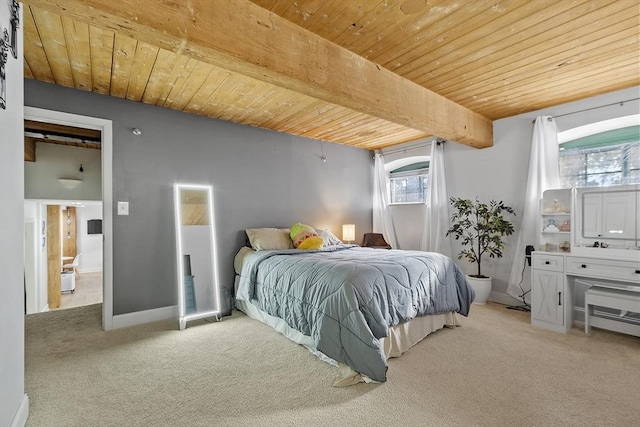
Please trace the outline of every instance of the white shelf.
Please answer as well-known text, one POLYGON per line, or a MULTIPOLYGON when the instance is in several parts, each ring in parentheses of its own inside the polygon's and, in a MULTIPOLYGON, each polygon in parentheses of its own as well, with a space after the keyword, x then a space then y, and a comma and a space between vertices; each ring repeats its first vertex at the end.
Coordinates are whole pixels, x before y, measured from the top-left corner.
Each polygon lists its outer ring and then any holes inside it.
POLYGON ((569 216, 572 214, 569 212, 550 212, 544 213, 544 212, 540 215, 547 216, 569 216))
POLYGON ((543 234, 570 234, 570 231, 542 231, 543 234))

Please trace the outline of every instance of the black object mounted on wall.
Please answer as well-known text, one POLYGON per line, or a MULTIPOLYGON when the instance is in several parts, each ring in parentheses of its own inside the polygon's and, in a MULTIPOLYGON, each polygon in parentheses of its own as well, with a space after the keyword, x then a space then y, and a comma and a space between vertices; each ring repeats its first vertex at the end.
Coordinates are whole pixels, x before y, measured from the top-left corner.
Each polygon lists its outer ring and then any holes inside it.
POLYGON ((100 219, 91 219, 87 221, 87 234, 102 234, 102 220, 100 219))

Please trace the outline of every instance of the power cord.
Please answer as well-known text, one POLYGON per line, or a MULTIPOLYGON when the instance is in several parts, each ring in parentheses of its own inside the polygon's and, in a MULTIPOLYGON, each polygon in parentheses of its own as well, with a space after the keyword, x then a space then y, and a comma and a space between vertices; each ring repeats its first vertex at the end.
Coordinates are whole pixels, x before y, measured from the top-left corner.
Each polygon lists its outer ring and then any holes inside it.
POLYGON ((531 309, 530 305, 526 301, 525 296, 532 290, 525 291, 522 286, 524 278, 524 272, 526 268, 527 262, 527 257, 525 257, 521 274, 521 278, 518 284, 519 288, 521 289, 522 293, 519 297, 523 301, 523 305, 519 306, 507 306, 508 309, 510 309, 529 312, 531 309))

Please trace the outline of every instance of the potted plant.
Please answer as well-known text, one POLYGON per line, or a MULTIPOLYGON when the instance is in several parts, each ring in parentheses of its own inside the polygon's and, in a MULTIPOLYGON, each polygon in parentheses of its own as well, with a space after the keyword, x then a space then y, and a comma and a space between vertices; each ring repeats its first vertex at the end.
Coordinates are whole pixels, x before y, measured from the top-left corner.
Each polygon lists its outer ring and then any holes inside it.
POLYGON ((452 197, 449 202, 457 211, 451 215, 451 225, 446 235, 452 235, 456 240, 460 240, 463 248, 458 255, 458 259, 465 258, 472 263, 477 263, 477 274, 467 275, 467 281, 474 290, 476 295, 474 302, 480 304, 486 303, 492 288, 492 278, 482 274, 482 259, 487 256, 491 258, 502 258, 504 246, 503 237, 513 234, 514 229, 512 223, 503 215, 508 214, 516 215, 514 210, 500 201, 491 200, 488 204, 479 202, 478 197, 474 200, 452 197))

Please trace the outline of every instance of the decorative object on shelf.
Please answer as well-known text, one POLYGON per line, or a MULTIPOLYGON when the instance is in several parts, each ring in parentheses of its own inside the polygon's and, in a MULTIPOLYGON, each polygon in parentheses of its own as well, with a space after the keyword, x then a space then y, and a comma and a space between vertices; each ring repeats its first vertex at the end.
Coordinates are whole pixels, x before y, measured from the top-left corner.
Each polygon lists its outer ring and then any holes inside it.
POLYGON ((17 31, 19 27, 19 4, 17 0, 13 0, 10 6, 11 14, 10 24, 11 28, 11 39, 10 46, 13 57, 16 59, 18 58, 17 47, 17 41, 18 37, 17 31))
POLYGON ((560 231, 556 224, 556 223, 555 219, 551 218, 549 219, 547 219, 547 223, 544 229, 542 230, 545 232, 556 232, 560 231))
POLYGON ((569 252, 570 250, 570 245, 569 241, 564 241, 560 243, 559 248, 561 251, 565 252, 569 252))
POLYGON ((570 219, 565 219, 559 229, 560 231, 565 232, 571 232, 570 219))
POLYGON ((18 58, 17 47, 17 32, 19 25, 19 8, 20 6, 17 0, 12 0, 10 6, 10 12, 11 16, 10 20, 11 36, 6 28, 2 30, 2 34, 0 38, 0 106, 2 109, 6 109, 6 66, 8 59, 8 51, 11 50, 12 56, 16 59, 18 58))
POLYGON ((455 239, 461 241, 463 248, 459 254, 458 259, 466 258, 470 262, 477 264, 477 274, 467 276, 467 280, 476 293, 475 303, 482 304, 486 302, 490 293, 492 285, 491 278, 482 274, 481 268, 483 255, 487 255, 492 258, 502 258, 504 246, 503 237, 513 234, 514 229, 512 223, 504 217, 504 213, 515 215, 515 211, 501 201, 490 200, 489 204, 481 203, 478 199, 474 200, 451 197, 450 204, 457 210, 451 217, 451 226, 445 235, 453 235, 455 239))
POLYGON ((2 35, 0 39, 0 106, 2 109, 6 109, 6 65, 8 57, 9 43, 9 36, 8 32, 5 28, 2 35))

